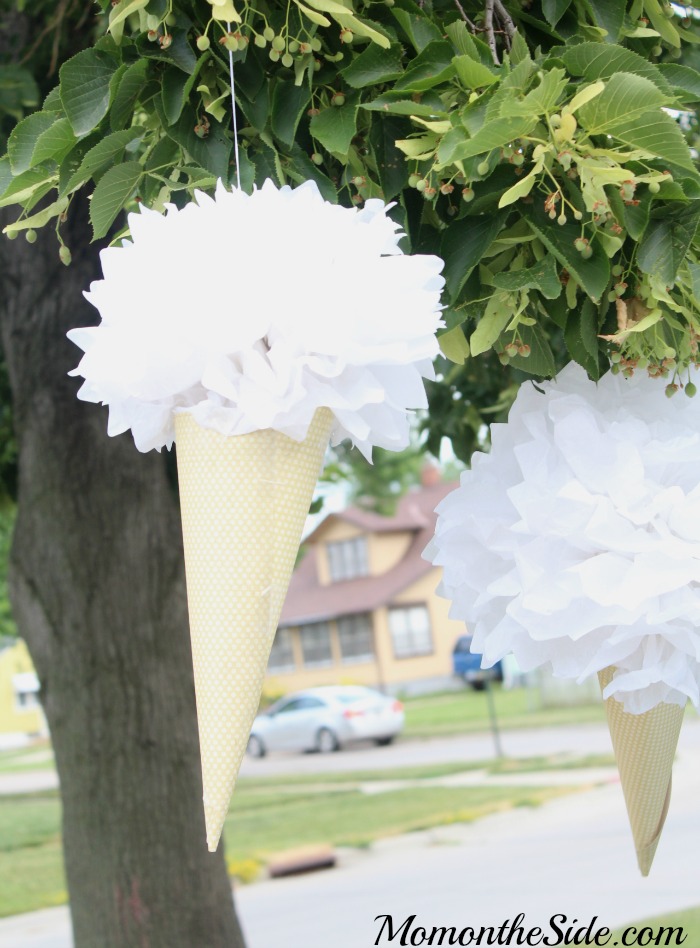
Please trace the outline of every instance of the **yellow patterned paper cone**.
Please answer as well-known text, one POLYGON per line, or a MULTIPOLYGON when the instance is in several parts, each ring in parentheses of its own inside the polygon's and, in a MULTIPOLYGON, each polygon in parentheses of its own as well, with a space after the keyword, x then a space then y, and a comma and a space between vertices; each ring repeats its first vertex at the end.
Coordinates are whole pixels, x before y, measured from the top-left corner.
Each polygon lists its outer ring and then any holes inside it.
MULTIPOLYGON (((662 703, 640 715, 625 712, 622 703, 610 696, 605 702, 608 723, 635 845, 639 868, 644 877, 649 873, 666 818, 671 795, 672 768, 685 709, 673 704, 662 703)), ((610 667, 599 673, 600 686, 604 689, 612 679, 614 669, 610 667)))
POLYGON ((325 408, 316 413, 305 441, 298 442, 271 428, 229 438, 199 425, 189 413, 176 415, 176 437, 188 600, 203 779, 203 795, 208 847, 213 852, 217 847, 262 690, 267 661, 298 550, 303 528, 329 439, 333 415, 325 408))

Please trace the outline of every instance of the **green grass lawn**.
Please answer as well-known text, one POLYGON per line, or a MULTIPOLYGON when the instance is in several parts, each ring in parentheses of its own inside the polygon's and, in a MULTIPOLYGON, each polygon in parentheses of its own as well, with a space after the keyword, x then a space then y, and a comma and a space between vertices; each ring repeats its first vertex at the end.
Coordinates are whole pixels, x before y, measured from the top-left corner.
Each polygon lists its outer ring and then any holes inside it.
MULTIPOLYGON (((486 693, 465 688, 458 691, 416 698, 409 698, 404 701, 406 720, 404 736, 408 738, 425 738, 488 730, 490 726, 486 693)), ((541 708, 536 691, 523 688, 504 690, 499 686, 494 686, 492 690, 498 725, 502 729, 546 727, 606 721, 602 700, 591 704, 552 708, 541 708)))
MULTIPOLYGON (((226 825, 227 853, 230 872, 247 880, 254 877, 271 854, 306 844, 325 843, 337 846, 365 846, 378 839, 410 831, 478 819, 490 813, 518 806, 534 806, 567 792, 570 788, 532 787, 415 787, 368 795, 359 790, 362 783, 379 780, 423 780, 471 769, 497 767, 497 762, 465 765, 449 764, 307 777, 241 778, 226 825)), ((0 797, 0 917, 63 903, 66 899, 60 842, 60 800, 56 791, 24 795, 0 797)), ((547 759, 518 762, 520 766, 547 768, 547 759)))
POLYGON ((344 790, 326 794, 294 794, 238 788, 226 825, 228 853, 234 859, 254 858, 263 861, 273 853, 307 844, 326 843, 341 846, 363 846, 377 839, 412 831, 458 822, 468 822, 494 812, 516 806, 537 805, 557 795, 557 788, 541 788, 481 787, 464 788, 426 787, 367 795, 358 790, 344 790))
POLYGON ((0 774, 5 773, 52 769, 55 764, 49 742, 44 740, 28 747, 0 752, 0 774))
POLYGON ((60 801, 56 792, 17 796, 0 797, 0 916, 9 915, 64 903, 67 898, 62 859, 60 831, 60 801))
MULTIPOLYGON (((660 928, 682 928, 685 941, 681 943, 687 948, 695 948, 700 945, 700 906, 687 910, 665 914, 664 916, 632 923, 638 934, 646 927, 653 929, 653 938, 644 933, 645 943, 649 945, 663 945, 674 946, 680 943, 674 934, 667 942, 665 934, 656 941, 660 928)), ((622 935, 631 925, 626 925, 614 932, 610 943, 617 941, 623 946, 622 935)), ((632 944, 633 932, 627 935, 628 943, 632 944)))

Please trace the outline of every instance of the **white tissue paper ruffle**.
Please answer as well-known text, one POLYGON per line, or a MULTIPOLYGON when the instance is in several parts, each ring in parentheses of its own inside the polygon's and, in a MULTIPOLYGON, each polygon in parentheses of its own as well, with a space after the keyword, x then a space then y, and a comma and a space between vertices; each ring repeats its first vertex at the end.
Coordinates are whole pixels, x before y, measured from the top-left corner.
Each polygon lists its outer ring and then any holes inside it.
POLYGON ((700 398, 664 397, 665 382, 640 371, 630 380, 607 373, 597 385, 573 362, 553 382, 523 383, 506 423, 492 426, 492 451, 475 455, 458 488, 439 504, 436 532, 424 555, 444 569, 439 593, 452 600, 451 617, 466 621, 474 633, 473 646, 487 668, 512 651, 524 671, 550 662, 555 676, 583 679, 610 665, 617 670, 603 697, 615 696, 630 713, 641 714, 661 702, 700 704, 700 398))
POLYGON ((439 353, 435 333, 440 326, 441 260, 433 255, 404 255, 397 245, 402 235, 381 200, 368 200, 362 209, 337 206, 323 200, 314 182, 279 189, 269 180, 251 195, 219 185, 214 199, 198 191, 195 202, 180 210, 170 205, 165 215, 145 209, 128 217, 132 240, 101 252, 104 279, 93 282, 86 296, 102 314, 100 326, 72 330, 68 335, 85 353, 74 374, 86 378, 78 394, 81 399, 109 404, 109 435, 116 435, 131 427, 137 447, 143 451, 171 445, 174 439, 173 411, 189 410, 202 425, 232 436, 270 427, 302 441, 317 407, 329 407, 335 415, 333 444, 349 436, 367 457, 373 445, 399 450, 408 445, 408 408, 427 408, 422 377, 432 378, 432 359, 439 353))

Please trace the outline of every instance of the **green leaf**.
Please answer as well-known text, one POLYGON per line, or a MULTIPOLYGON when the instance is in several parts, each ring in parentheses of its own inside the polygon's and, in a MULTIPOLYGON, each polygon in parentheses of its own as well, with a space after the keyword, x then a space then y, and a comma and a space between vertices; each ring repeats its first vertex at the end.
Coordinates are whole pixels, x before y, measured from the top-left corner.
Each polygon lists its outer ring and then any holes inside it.
POLYGON ((562 285, 560 281, 554 257, 549 253, 539 262, 528 268, 507 271, 495 274, 493 278, 493 283, 496 288, 512 291, 527 289, 537 289, 546 299, 556 299, 562 291, 562 285))
POLYGON ((377 166, 379 181, 385 201, 389 201, 400 193, 407 184, 409 172, 408 164, 399 150, 395 146, 396 141, 406 137, 412 128, 406 119, 379 114, 372 117, 370 132, 370 141, 377 166))
MULTIPOLYGON (((149 152, 144 168, 146 172, 165 174, 164 166, 169 168, 179 164, 180 146, 165 134, 149 152)), ((194 174, 197 179, 201 176, 209 175, 203 168, 196 171, 192 168, 186 166, 180 169, 190 175, 194 174)), ((133 129, 135 133, 139 129, 133 129)))
POLYGON ((668 103, 668 98, 650 80, 631 73, 617 73, 609 79, 603 92, 581 107, 577 113, 577 119, 590 135, 615 134, 620 126, 627 126, 641 116, 668 103))
MULTIPOLYGON (((174 66, 168 66, 163 70, 161 84, 161 94, 163 109, 168 125, 172 125, 179 119, 188 96, 193 86, 199 71, 189 75, 181 70, 174 66)), ((198 62, 203 62, 205 58, 201 57, 198 62)))
POLYGON ((298 0, 294 0, 299 8, 307 18, 317 25, 328 27, 331 25, 331 21, 325 16, 317 11, 312 9, 298 0))
POLYGON ((33 195, 49 182, 53 182, 56 176, 45 164, 30 169, 17 176, 13 176, 10 183, 0 196, 0 207, 9 206, 15 204, 24 204, 30 201, 33 195))
POLYGON ((62 193, 73 191, 92 177, 108 167, 121 163, 126 146, 144 134, 144 130, 137 127, 112 133, 102 139, 85 154, 78 168, 62 189, 62 193))
POLYGON ((465 22, 460 19, 456 19, 445 27, 444 32, 453 45, 455 50, 458 55, 466 55, 476 62, 481 62, 476 44, 473 36, 469 31, 465 22))
POLYGON ((49 113, 40 111, 27 116, 15 126, 9 137, 7 145, 7 151, 13 174, 18 175, 29 169, 33 163, 32 159, 37 142, 41 135, 57 121, 58 113, 49 113))
POLYGON ((101 141, 100 134, 94 133, 84 138, 79 140, 63 159, 60 164, 59 169, 58 191, 60 195, 66 194, 66 185, 78 170, 85 156, 89 150, 101 141))
POLYGON ((469 140, 469 136, 463 127, 458 126, 451 129, 441 137, 437 151, 437 159, 440 166, 445 166, 451 163, 456 150, 469 140))
POLYGON ((504 117, 515 116, 534 117, 538 118, 552 111, 559 101, 569 81, 568 77, 563 69, 553 68, 545 72, 538 86, 530 92, 521 100, 505 100, 500 110, 500 116, 504 117))
POLYGON ((67 118, 60 118, 38 137, 32 158, 32 165, 51 159, 60 162, 77 142, 67 118))
MULTIPOLYGON (((60 97, 60 86, 55 86, 46 96, 42 105, 42 110, 47 112, 54 111, 62 111, 62 107, 60 97)), ((0 81, 0 98, 3 94, 2 84, 0 81)), ((1 67, 0 69, 0 75, 2 74, 1 67)))
POLYGON ((350 29, 359 37, 364 37, 387 49, 390 45, 390 39, 376 28, 380 25, 356 16, 350 4, 345 5, 334 0, 306 0, 306 5, 324 13, 329 13, 341 27, 350 29))
POLYGON ((342 18, 337 18, 340 26, 349 28, 359 37, 366 38, 377 44, 383 48, 389 48, 394 37, 387 36, 384 31, 374 28, 380 26, 377 22, 354 16, 349 16, 342 18))
POLYGON ((311 135, 328 151, 336 155, 344 156, 348 154, 352 140, 357 132, 357 95, 347 97, 345 104, 339 107, 329 107, 312 117, 310 124, 311 135))
POLYGON ((248 99, 237 95, 237 102, 243 113, 250 124, 253 128, 260 132, 264 130, 267 125, 270 109, 269 91, 270 87, 267 81, 252 99, 248 99))
POLYGON ((579 313, 574 310, 569 312, 564 335, 566 346, 573 359, 585 369, 591 378, 596 379, 600 378, 598 328, 597 311, 590 299, 585 299, 579 313))
POLYGON ((441 31, 416 4, 406 0, 400 0, 391 8, 391 13, 404 31, 418 54, 432 42, 442 38, 441 31))
POLYGON ((4 157, 0 159, 0 196, 5 192, 13 180, 13 176, 8 158, 4 157))
POLYGON ((451 329, 438 335, 438 341, 441 350, 445 357, 454 363, 459 364, 463 364, 470 354, 469 344, 465 336, 461 325, 457 325, 451 329))
POLYGON ((616 45, 611 45, 595 42, 588 42, 568 48, 558 55, 571 74, 583 76, 590 81, 605 80, 620 72, 635 74, 651 81, 663 92, 670 93, 670 88, 659 68, 632 51, 616 45))
POLYGON ((663 63, 658 67, 664 78, 672 88, 674 92, 680 91, 683 95, 683 101, 687 103, 700 101, 700 73, 696 70, 687 66, 674 63, 663 63))
POLYGON ((572 0, 542 0, 542 12, 550 26, 555 27, 563 15, 571 4, 572 0))
POLYGON ((574 242, 580 235, 580 225, 572 221, 561 226, 550 220, 540 205, 541 201, 531 205, 522 205, 521 212, 531 230, 536 234, 563 267, 569 271, 576 281, 593 300, 598 301, 607 287, 610 274, 610 267, 608 259, 602 248, 592 241, 593 255, 588 259, 584 259, 574 246, 574 242))
POLYGON ((464 284, 504 225, 507 213, 497 213, 474 218, 466 218, 452 222, 443 234, 440 254, 445 262, 444 272, 447 289, 452 300, 456 299, 464 284))
POLYGON ((103 176, 95 187, 90 204, 90 217, 93 227, 93 239, 98 239, 105 236, 117 216, 124 208, 127 202, 133 195, 143 176, 143 168, 139 162, 131 161, 110 168, 103 176))
POLYGON ((513 306, 510 294, 503 291, 496 291, 489 300, 483 315, 478 322, 476 328, 470 337, 469 344, 472 355, 479 355, 491 348, 506 327, 513 315, 513 306))
POLYGON ((461 160, 486 153, 510 143, 515 139, 528 134, 534 128, 538 121, 537 117, 523 116, 516 116, 507 118, 498 118, 487 123, 470 139, 456 149, 451 160, 461 160))
POLYGON ((345 68, 339 72, 352 88, 362 88, 371 85, 384 83, 399 77, 403 72, 401 47, 395 43, 388 49, 383 49, 375 44, 371 44, 361 53, 345 68))
POLYGON ((199 57, 193 52, 189 39, 187 29, 179 29, 177 28, 172 30, 172 43, 165 52, 167 58, 186 73, 193 74, 197 69, 199 57))
MULTIPOLYGON (((552 378, 556 373, 556 363, 545 331, 538 323, 530 326, 521 323, 516 330, 522 343, 530 346, 530 355, 526 357, 517 355, 511 358, 509 362, 511 367, 525 372, 532 376, 543 378, 552 378)), ((511 340, 504 338, 504 344, 511 340)))
POLYGON ((166 134, 188 152, 194 163, 209 171, 226 183, 229 181, 232 143, 225 133, 222 125, 212 118, 208 136, 200 139, 193 130, 198 121, 195 113, 191 106, 187 105, 177 123, 165 128, 166 134))
POLYGON ((411 65, 393 85, 394 91, 420 92, 431 88, 453 77, 455 73, 455 68, 452 62, 454 54, 451 44, 443 41, 436 41, 428 44, 418 56, 412 61, 411 65))
POLYGON ((111 129, 114 131, 122 129, 132 121, 135 105, 141 92, 145 85, 148 67, 148 60, 141 59, 127 67, 113 96, 109 116, 111 129))
POLYGON ((334 204, 338 203, 338 197, 336 188, 332 181, 310 160, 308 155, 296 144, 291 153, 294 165, 294 169, 287 168, 288 174, 301 184, 305 180, 311 179, 315 181, 323 198, 327 201, 334 204))
POLYGON ((507 206, 514 203, 521 198, 529 194, 538 179, 540 172, 533 168, 528 174, 518 179, 515 184, 508 188, 501 196, 498 203, 499 208, 507 206))
POLYGON ((443 107, 424 102, 416 102, 406 97, 404 93, 387 92, 377 96, 371 103, 362 103, 361 108, 369 111, 373 111, 396 115, 409 116, 414 115, 427 118, 436 117, 447 117, 443 107))
POLYGON ((662 210, 663 216, 652 218, 638 247, 637 262, 641 270, 660 279, 668 287, 673 285, 679 270, 684 261, 700 220, 700 209, 693 205, 673 211, 662 210))
POLYGON ((135 13, 144 8, 148 5, 149 0, 120 0, 112 9, 109 18, 109 30, 116 42, 120 43, 123 33, 123 26, 124 22, 131 14, 135 13))
MULTIPOLYGON (((0 66, 0 101, 2 105, 2 110, 16 120, 20 120, 27 110, 36 108, 40 100, 38 87, 29 70, 20 66, 4 64, 0 66)), ((52 111, 51 106, 44 104, 43 111, 52 111)))
POLYGON ((519 65, 530 58, 527 43, 518 29, 511 41, 510 60, 513 66, 519 65))
POLYGON ((697 171, 688 145, 675 119, 662 110, 641 114, 634 120, 617 125, 611 133, 619 140, 635 149, 641 149, 652 155, 688 170, 697 178, 697 171))
MULTIPOLYGON (((271 113, 271 128, 273 133, 280 141, 289 146, 294 143, 297 127, 310 99, 310 89, 306 86, 296 86, 293 82, 278 80, 275 85, 272 96, 271 113)), ((340 110, 332 108, 333 113, 340 110)))
POLYGON ((63 213, 68 205, 68 198, 61 198, 35 214, 9 224, 3 229, 3 233, 10 235, 15 235, 24 230, 43 227, 49 221, 63 213))
POLYGON ((680 49, 681 43, 680 36, 672 20, 666 17, 660 3, 656 0, 644 0, 644 9, 647 16, 651 22, 652 27, 659 33, 662 38, 672 46, 680 49))
POLYGON ((696 264, 690 260, 687 260, 686 262, 691 282, 693 295, 695 298, 696 303, 700 303, 700 265, 696 264))
POLYGON ((461 83, 468 89, 475 89, 489 86, 499 81, 499 76, 491 69, 474 60, 473 58, 467 55, 455 56, 452 61, 456 69, 457 75, 461 83))
MULTIPOLYGON (((138 36, 135 41, 136 51, 140 57, 153 60, 162 63, 171 63, 189 74, 193 73, 197 65, 197 57, 192 49, 185 29, 173 28, 171 32, 172 44, 165 50, 157 44, 149 41, 145 33, 138 36)), ((239 57, 241 53, 236 53, 233 57, 239 57)))
POLYGON ((606 42, 612 44, 616 43, 623 25, 626 9, 626 0, 587 0, 593 12, 596 23, 607 32, 606 42))
POLYGON ((60 69, 60 93, 62 105, 76 136, 81 137, 91 131, 107 113, 110 97, 110 81, 117 68, 117 62, 105 53, 94 49, 87 49, 68 60, 60 69))
POLYGON ((648 191, 639 200, 637 204, 623 204, 622 209, 623 224, 626 231, 633 240, 638 241, 641 237, 648 223, 651 206, 651 196, 648 191))

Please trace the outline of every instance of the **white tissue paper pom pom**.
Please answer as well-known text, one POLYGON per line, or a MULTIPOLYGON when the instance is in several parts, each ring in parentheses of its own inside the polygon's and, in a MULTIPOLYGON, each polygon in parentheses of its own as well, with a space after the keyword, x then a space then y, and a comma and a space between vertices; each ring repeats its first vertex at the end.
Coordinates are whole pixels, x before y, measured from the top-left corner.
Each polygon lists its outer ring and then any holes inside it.
POLYGON ((439 592, 452 601, 450 617, 466 621, 474 633, 473 646, 487 668, 511 651, 524 671, 549 663, 555 676, 583 679, 610 665, 617 670, 603 697, 615 696, 630 713, 640 714, 662 702, 685 705, 687 698, 700 705, 700 399, 664 397, 665 382, 638 372, 631 380, 607 373, 597 385, 573 362, 552 382, 522 384, 506 424, 493 425, 491 452, 474 456, 471 469, 462 475, 460 486, 439 504, 436 532, 424 555, 444 570, 439 592))
POLYGON ((131 428, 137 447, 143 451, 171 445, 174 439, 173 412, 189 410, 200 424, 232 436, 270 427, 301 441, 318 407, 330 407, 335 417, 333 444, 348 437, 369 457, 373 445, 400 450, 408 444, 408 409, 427 407, 422 377, 433 378, 432 359, 439 353, 435 333, 441 325, 442 260, 432 255, 404 255, 397 245, 402 235, 381 200, 368 200, 361 210, 326 203, 314 182, 279 189, 269 180, 251 195, 219 185, 214 198, 198 192, 196 201, 179 210, 170 205, 165 215, 145 209, 128 217, 132 240, 101 252, 103 279, 94 282, 86 296, 102 314, 100 326, 73 330, 68 335, 85 353, 74 374, 85 378, 79 397, 110 405, 108 432, 113 436, 131 428))

